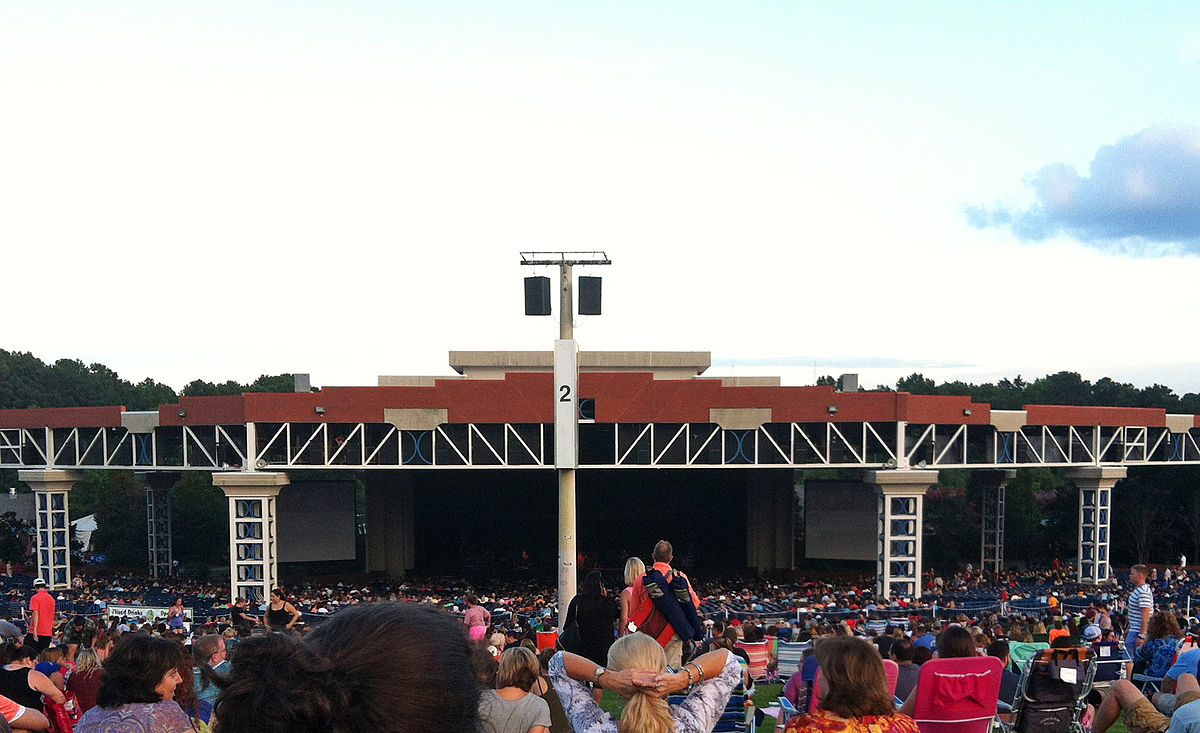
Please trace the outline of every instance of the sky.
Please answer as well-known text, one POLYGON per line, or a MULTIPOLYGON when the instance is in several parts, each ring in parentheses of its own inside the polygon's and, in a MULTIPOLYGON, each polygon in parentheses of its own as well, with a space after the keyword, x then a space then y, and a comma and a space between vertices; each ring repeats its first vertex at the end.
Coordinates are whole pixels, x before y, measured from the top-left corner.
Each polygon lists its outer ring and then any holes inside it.
POLYGON ((179 388, 192 379, 251 381, 262 373, 309 372, 315 385, 372 385, 380 374, 449 374, 448 350, 551 349, 557 318, 523 316, 522 277, 558 272, 519 264, 522 250, 605 251, 613 264, 576 271, 604 277, 604 315, 577 318, 575 335, 584 350, 700 350, 712 352, 712 375, 781 375, 785 384, 813 384, 817 375, 856 372, 868 387, 915 372, 940 380, 986 381, 1062 371, 1200 392, 1196 285, 1200 279, 1200 6, 1190 2, 749 2, 404 2, 398 1, 0 2, 0 348, 103 363, 134 382, 150 377, 179 388))

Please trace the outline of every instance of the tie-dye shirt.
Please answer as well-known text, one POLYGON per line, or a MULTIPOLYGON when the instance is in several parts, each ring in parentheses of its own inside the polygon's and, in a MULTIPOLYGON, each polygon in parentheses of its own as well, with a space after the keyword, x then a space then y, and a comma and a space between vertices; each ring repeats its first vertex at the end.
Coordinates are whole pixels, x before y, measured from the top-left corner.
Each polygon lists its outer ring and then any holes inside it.
POLYGON ((785 733, 918 733, 919 729, 915 721, 910 717, 899 713, 879 716, 869 715, 856 718, 843 718, 829 711, 819 709, 812 713, 795 716, 788 721, 785 733))

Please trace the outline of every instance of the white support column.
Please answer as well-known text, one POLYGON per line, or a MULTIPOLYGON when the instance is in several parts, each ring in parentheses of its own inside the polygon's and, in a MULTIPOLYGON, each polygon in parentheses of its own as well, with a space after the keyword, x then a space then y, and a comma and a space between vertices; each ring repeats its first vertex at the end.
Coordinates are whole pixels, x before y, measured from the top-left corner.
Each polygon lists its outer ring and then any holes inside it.
POLYGON ((1079 583, 1102 584, 1112 581, 1109 557, 1111 510, 1111 491, 1116 482, 1126 477, 1127 469, 1123 466, 1096 466, 1069 470, 1066 474, 1075 484, 1079 492, 1079 509, 1080 531, 1077 562, 1077 578, 1079 583))
POLYGON ((40 470, 19 470, 17 479, 30 485, 35 494, 35 507, 37 538, 37 559, 38 577, 44 579, 50 589, 70 589, 71 569, 69 507, 68 494, 80 476, 73 472, 55 469, 40 470))
POLYGON ((1002 571, 1004 560, 1004 547, 1006 492, 1007 483, 1016 476, 1016 470, 983 470, 985 480, 983 490, 984 494, 981 527, 981 556, 980 571, 994 576, 1002 571))
POLYGON ((937 481, 937 471, 929 470, 866 471, 865 480, 876 488, 878 500, 877 595, 881 601, 892 596, 919 597, 921 590, 922 560, 923 498, 929 487, 937 481))
POLYGON ((271 589, 277 586, 278 578, 277 530, 276 523, 276 499, 281 488, 290 482, 285 473, 262 472, 213 473, 213 484, 222 489, 229 500, 230 544, 231 598, 240 596, 247 599, 253 604, 265 602, 271 589))

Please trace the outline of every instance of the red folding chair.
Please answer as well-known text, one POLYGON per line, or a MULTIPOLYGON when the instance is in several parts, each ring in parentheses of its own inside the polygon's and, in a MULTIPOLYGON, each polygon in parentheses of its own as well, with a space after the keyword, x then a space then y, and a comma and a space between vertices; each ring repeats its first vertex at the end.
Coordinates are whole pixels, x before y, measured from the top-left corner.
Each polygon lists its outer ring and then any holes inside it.
POLYGON ((764 680, 766 676, 770 653, 767 641, 749 643, 738 641, 735 647, 745 650, 749 658, 749 673, 752 680, 764 680))
POLYGON ((1002 665, 999 659, 992 657, 932 659, 922 665, 916 691, 914 717, 922 733, 989 733, 996 714, 1001 680, 1002 665))
POLYGON ((546 649, 552 649, 557 647, 558 632, 552 631, 539 631, 535 634, 537 638, 536 643, 538 651, 540 652, 546 649))
POLYGON ((51 724, 51 730, 57 733, 73 733, 75 724, 80 720, 81 714, 78 701, 75 693, 71 691, 64 692, 65 699, 64 703, 57 703, 47 700, 44 705, 44 712, 51 724))

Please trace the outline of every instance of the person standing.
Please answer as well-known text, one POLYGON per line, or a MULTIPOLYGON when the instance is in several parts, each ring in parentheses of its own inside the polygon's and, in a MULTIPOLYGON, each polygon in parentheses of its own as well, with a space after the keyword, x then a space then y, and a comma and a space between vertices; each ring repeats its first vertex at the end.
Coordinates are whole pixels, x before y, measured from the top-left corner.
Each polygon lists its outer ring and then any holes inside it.
POLYGON ((1128 619, 1128 629, 1125 640, 1126 651, 1130 659, 1134 659, 1136 650, 1144 643, 1150 617, 1154 610, 1153 592, 1147 582, 1147 569, 1145 565, 1137 564, 1130 568, 1130 580, 1133 588, 1126 605, 1126 611, 1128 619))
POLYGON ((484 639, 491 616, 490 612, 480 605, 478 598, 472 594, 465 597, 468 608, 464 614, 463 622, 468 630, 468 638, 472 641, 480 641, 484 639))
POLYGON ((247 602, 245 598, 238 596, 234 601, 230 608, 230 623, 237 632, 249 635, 251 626, 258 622, 258 617, 246 613, 247 607, 247 602))
POLYGON ((47 585, 45 580, 39 577, 32 582, 35 593, 31 599, 29 605, 31 616, 30 630, 31 644, 39 653, 49 647, 53 632, 56 604, 54 597, 47 590, 47 585))
MULTIPOLYGON (((619 610, 616 601, 608 595, 603 585, 601 571, 590 571, 581 584, 579 593, 573 598, 568 606, 566 618, 566 627, 574 623, 579 630, 580 646, 575 652, 599 665, 606 664, 609 650, 614 641, 614 628, 619 616, 619 610)), ((597 687, 594 692, 598 695, 601 691, 597 687)))
POLYGON ((673 559, 673 547, 667 540, 660 540, 652 551, 653 565, 634 586, 633 596, 635 612, 632 620, 639 629, 655 638, 665 649, 667 664, 673 669, 681 669, 684 639, 699 641, 703 639, 704 630, 696 611, 699 605, 699 600, 685 575, 670 566, 673 559), (655 609, 665 621, 661 628, 650 629, 648 624, 655 609))
POLYGON ((273 588, 270 592, 270 598, 265 616, 266 624, 271 631, 290 631, 301 618, 301 613, 289 602, 284 599, 282 590, 273 588))

